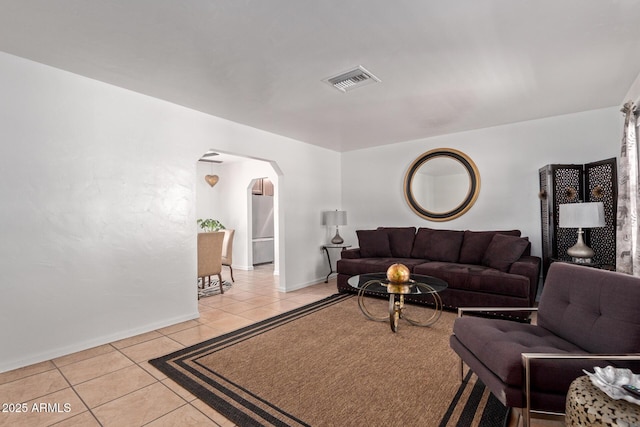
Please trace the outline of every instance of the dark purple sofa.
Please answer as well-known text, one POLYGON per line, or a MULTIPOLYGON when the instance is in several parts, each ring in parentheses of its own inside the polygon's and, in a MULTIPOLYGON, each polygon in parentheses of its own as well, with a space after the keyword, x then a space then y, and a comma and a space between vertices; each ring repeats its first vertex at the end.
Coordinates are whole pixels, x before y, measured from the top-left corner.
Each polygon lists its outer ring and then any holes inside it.
MULTIPOLYGON (((375 230, 357 230, 359 248, 342 251, 342 259, 337 262, 337 287, 340 292, 358 292, 346 282, 352 276, 367 273, 385 272, 389 266, 395 263, 401 263, 409 267, 412 273, 437 277, 448 282, 449 288, 440 293, 445 310, 471 306, 504 307, 532 307, 535 301, 541 261, 539 257, 530 256, 530 243, 527 238, 522 238, 519 230, 501 231, 473 231, 439 230, 427 228, 403 227, 381 227, 375 230)), ((414 302, 429 304, 433 300, 409 299, 414 302)), ((515 313, 515 317, 526 317, 526 313, 515 313)))

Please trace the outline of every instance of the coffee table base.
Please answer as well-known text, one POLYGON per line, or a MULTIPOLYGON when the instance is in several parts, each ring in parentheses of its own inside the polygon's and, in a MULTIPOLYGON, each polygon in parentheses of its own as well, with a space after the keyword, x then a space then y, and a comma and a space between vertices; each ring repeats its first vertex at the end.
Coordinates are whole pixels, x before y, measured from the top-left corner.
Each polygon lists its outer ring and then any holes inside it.
POLYGON ((374 316, 366 306, 365 301, 366 297, 365 292, 370 285, 381 283, 375 279, 366 283, 359 289, 358 296, 358 304, 363 314, 370 320, 382 322, 388 320, 392 331, 397 333, 399 319, 404 319, 412 325, 425 327, 433 324, 440 318, 442 311, 442 302, 440 296, 431 286, 421 283, 417 283, 412 286, 419 286, 423 290, 425 295, 431 295, 434 302, 434 307, 432 315, 427 319, 423 321, 419 321, 408 317, 404 311, 405 304, 404 301, 404 294, 392 293, 389 294, 389 315, 382 317, 374 316))

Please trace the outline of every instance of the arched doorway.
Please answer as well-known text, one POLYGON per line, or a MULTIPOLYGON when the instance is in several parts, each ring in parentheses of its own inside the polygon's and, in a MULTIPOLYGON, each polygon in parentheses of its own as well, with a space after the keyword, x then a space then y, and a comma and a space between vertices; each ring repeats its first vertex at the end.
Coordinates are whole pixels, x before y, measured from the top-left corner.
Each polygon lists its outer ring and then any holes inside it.
POLYGON ((233 249, 233 270, 252 270, 255 264, 253 259, 254 251, 253 214, 252 197, 255 183, 267 179, 273 186, 272 194, 273 204, 273 234, 272 238, 273 254, 273 273, 280 276, 280 283, 284 279, 280 274, 283 270, 280 254, 282 247, 282 213, 280 209, 280 197, 282 174, 275 162, 265 159, 258 159, 209 149, 197 162, 196 175, 196 219, 212 218, 219 221, 227 228, 235 230, 233 249))

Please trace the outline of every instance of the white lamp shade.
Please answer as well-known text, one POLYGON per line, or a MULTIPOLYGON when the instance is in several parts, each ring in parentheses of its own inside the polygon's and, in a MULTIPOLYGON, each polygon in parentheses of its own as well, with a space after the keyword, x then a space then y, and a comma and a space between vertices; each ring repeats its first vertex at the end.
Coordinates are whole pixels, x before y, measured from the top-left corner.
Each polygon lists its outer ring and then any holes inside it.
POLYGON ((602 227, 606 225, 604 211, 604 206, 602 202, 591 202, 587 203, 577 203, 563 204, 559 205, 559 227, 564 228, 585 228, 602 227))
POLYGON ((336 210, 334 211, 328 211, 324 213, 324 224, 330 226, 340 226, 347 225, 347 211, 340 211, 336 210))

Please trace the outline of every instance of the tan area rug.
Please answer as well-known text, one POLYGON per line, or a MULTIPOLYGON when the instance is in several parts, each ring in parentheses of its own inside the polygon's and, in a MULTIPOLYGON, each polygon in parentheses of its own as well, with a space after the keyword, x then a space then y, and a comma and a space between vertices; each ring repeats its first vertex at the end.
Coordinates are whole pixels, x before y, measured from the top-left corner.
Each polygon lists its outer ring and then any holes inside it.
MULTIPOLYGON (((461 386, 458 360, 448 344, 455 313, 445 312, 437 323, 429 327, 417 327, 401 320, 397 334, 391 331, 388 323, 367 320, 359 310, 356 297, 348 295, 336 295, 323 300, 151 361, 150 363, 196 396, 240 426, 502 426, 508 412, 470 372, 461 386)), ((373 300, 376 309, 384 310, 387 302, 373 300)), ((421 307, 410 307, 415 310, 428 310, 421 307)))

